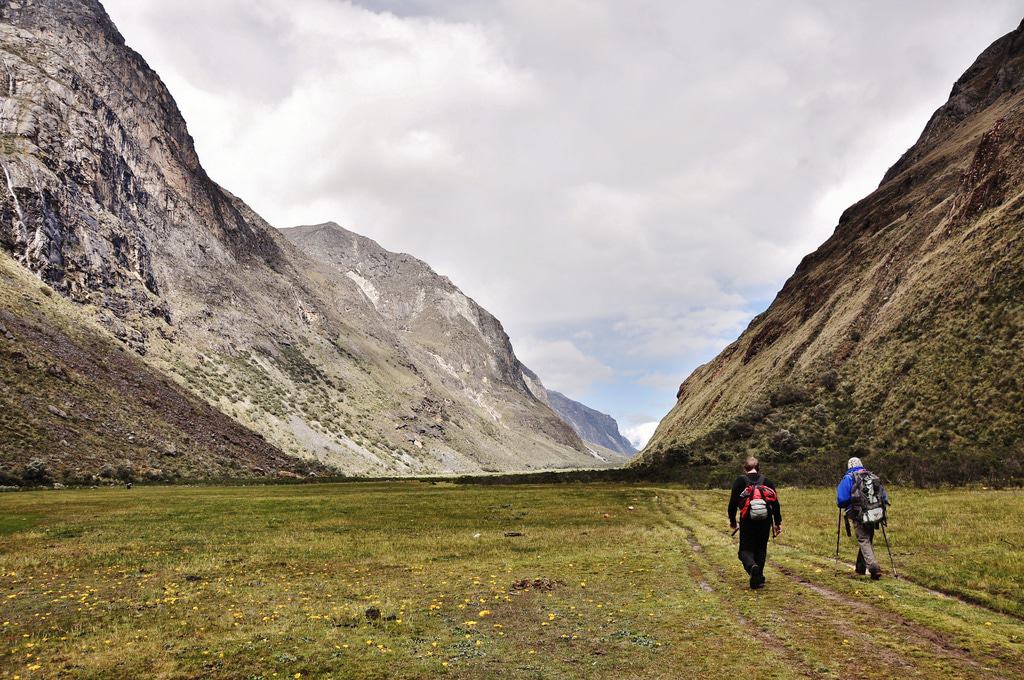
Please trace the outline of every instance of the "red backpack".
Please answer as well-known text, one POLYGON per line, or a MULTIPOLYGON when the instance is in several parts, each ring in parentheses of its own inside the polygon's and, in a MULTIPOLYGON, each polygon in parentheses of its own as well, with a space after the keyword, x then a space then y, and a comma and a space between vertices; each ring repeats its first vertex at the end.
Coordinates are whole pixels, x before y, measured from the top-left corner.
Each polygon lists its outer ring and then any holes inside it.
POLYGON ((763 521, 769 519, 770 515, 769 503, 777 502, 778 498, 775 490, 764 485, 765 475, 759 475, 758 479, 746 487, 740 496, 742 503, 740 515, 741 519, 748 519, 752 521, 763 521))

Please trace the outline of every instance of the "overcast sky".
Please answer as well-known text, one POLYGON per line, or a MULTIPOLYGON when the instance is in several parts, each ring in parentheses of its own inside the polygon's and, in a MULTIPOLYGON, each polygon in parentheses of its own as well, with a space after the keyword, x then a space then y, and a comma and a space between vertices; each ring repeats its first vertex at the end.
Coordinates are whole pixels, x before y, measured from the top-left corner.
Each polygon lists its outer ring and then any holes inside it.
POLYGON ((616 417, 634 436, 649 431, 673 404, 677 386, 695 366, 711 358, 763 310, 802 257, 830 235, 843 208, 874 189, 884 172, 913 141, 960 74, 991 41, 1014 28, 1024 15, 1024 1, 688 2, 677 0, 365 0, 106 0, 105 5, 125 37, 161 75, 178 101, 208 173, 279 228, 331 220, 428 262, 502 320, 521 359, 552 387, 616 417))

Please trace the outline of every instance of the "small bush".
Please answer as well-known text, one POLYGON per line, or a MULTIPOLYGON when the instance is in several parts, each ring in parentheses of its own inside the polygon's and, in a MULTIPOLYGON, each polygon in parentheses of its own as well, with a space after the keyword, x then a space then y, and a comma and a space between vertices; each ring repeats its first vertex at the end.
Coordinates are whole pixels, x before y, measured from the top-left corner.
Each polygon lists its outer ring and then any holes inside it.
POLYGON ((799 439, 791 432, 785 429, 781 429, 773 434, 769 443, 772 449, 777 452, 789 454, 795 451, 799 446, 799 439))
POLYGON ((67 486, 88 486, 96 481, 93 475, 75 470, 65 470, 62 476, 62 482, 67 486))
POLYGON ((808 394, 804 386, 788 383, 780 386, 772 393, 770 401, 773 407, 778 407, 805 402, 808 398, 808 394))
POLYGON ((125 461, 118 465, 115 471, 115 477, 119 480, 123 482, 131 481, 134 477, 134 470, 132 466, 129 462, 125 461))
POLYGON ((53 479, 52 474, 46 462, 39 458, 33 458, 24 466, 21 476, 26 484, 42 485, 51 483, 53 479))
POLYGON ((834 392, 839 382, 839 375, 837 371, 832 369, 826 371, 820 376, 819 381, 824 388, 830 392, 834 392))
POLYGON ((11 470, 1 467, 0 468, 0 486, 20 486, 24 483, 20 475, 11 470))

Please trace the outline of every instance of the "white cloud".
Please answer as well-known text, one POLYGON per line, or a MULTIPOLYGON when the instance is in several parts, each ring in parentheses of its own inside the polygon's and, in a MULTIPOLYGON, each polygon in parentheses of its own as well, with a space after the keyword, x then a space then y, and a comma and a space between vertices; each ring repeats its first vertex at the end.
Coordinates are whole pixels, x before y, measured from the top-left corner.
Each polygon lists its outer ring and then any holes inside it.
POLYGON ((656 372, 646 372, 634 378, 634 383, 664 391, 672 390, 676 390, 682 382, 678 373, 656 372))
POLYGON ((668 379, 636 383, 636 376, 678 373, 676 381, 736 336, 805 255, 831 233, 843 207, 870 191, 945 98, 953 82, 989 42, 1018 24, 1019 2, 994 0, 980 13, 974 3, 940 0, 887 3, 756 2, 702 3, 668 0, 521 0, 487 3, 470 0, 105 0, 125 37, 167 81, 182 110, 208 173, 278 226, 334 220, 396 249, 422 257, 503 321, 511 336, 548 339, 516 347, 547 384, 578 394, 608 382, 600 407, 614 414, 664 412, 674 403, 668 379))
POLYGON ((406 229, 410 210, 441 195, 449 183, 472 183, 477 168, 466 165, 471 131, 464 114, 471 109, 483 118, 528 103, 533 88, 529 72, 506 63, 496 36, 473 24, 374 12, 351 3, 328 0, 222 0, 211 8, 206 0, 187 0, 175 3, 109 2, 115 18, 120 20, 131 44, 138 44, 168 82, 189 124, 205 166, 211 175, 248 200, 277 227, 331 218, 359 227, 406 229), (325 207, 343 214, 319 214, 325 207), (219 24, 224 38, 211 34, 219 24), (188 25, 170 33, 168 25, 188 25))
POLYGON ((652 421, 625 428, 622 433, 630 443, 639 450, 642 450, 653 435, 660 421, 652 421))
POLYGON ((686 310, 677 314, 658 314, 657 309, 632 310, 623 318, 612 325, 612 330, 624 340, 624 355, 645 359, 669 359, 682 356, 695 356, 710 350, 720 350, 739 334, 749 321, 750 312, 736 307, 723 306, 719 307, 686 310))
POLYGON ((527 338, 516 343, 516 352, 522 361, 539 375, 546 387, 570 395, 585 395, 595 383, 606 381, 612 378, 614 371, 596 359, 583 353, 576 345, 567 340, 549 341, 527 338))

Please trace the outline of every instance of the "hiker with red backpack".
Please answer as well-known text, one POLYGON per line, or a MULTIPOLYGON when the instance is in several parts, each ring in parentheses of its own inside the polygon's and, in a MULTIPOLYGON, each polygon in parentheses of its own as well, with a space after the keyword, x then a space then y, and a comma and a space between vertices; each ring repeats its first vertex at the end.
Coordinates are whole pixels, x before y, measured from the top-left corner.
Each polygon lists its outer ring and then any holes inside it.
POLYGON ((849 458, 847 471, 837 488, 837 506, 845 511, 847 536, 850 536, 850 523, 853 523, 854 531, 859 547, 855 568, 856 574, 863 575, 869 572, 873 580, 881 579, 881 569, 876 558, 873 547, 873 539, 876 528, 881 527, 884 532, 887 520, 887 506, 891 504, 878 476, 866 469, 858 457, 849 458))
POLYGON ((759 461, 753 457, 746 459, 744 474, 736 479, 733 485, 728 510, 729 521, 734 533, 738 527, 740 535, 738 556, 750 578, 750 589, 761 589, 765 583, 764 570, 770 536, 780 534, 782 529, 781 509, 775 487, 759 470, 759 461), (737 512, 739 512, 739 521, 737 525, 737 512))

